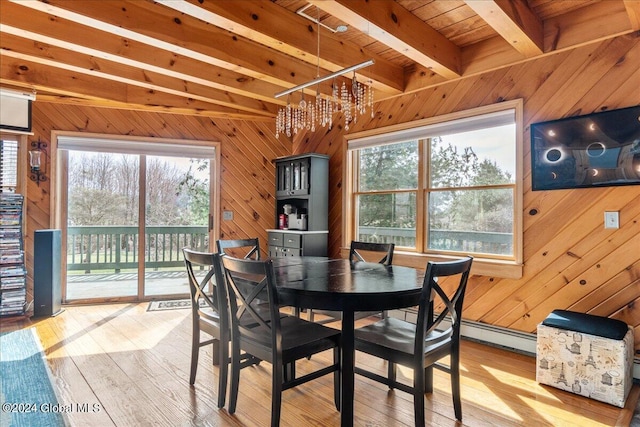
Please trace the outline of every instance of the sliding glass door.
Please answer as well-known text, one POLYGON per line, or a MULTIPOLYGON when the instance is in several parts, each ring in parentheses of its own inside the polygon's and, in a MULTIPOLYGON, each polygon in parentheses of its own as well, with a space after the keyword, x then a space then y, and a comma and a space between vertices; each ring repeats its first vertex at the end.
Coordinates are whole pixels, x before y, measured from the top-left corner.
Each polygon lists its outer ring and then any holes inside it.
POLYGON ((200 250, 208 250, 209 244, 208 227, 209 223, 210 201, 209 179, 210 173, 210 160, 159 156, 146 156, 145 213, 145 282, 144 293, 148 296, 152 296, 190 293, 185 273, 184 259, 181 250, 184 246, 200 250))
POLYGON ((58 154, 60 169, 67 184, 60 198, 64 221, 60 221, 66 243, 66 277, 63 300, 67 302, 138 300, 161 298, 186 298, 189 292, 182 251, 183 246, 205 251, 209 251, 213 226, 212 205, 212 179, 216 156, 215 147, 195 147, 167 145, 143 145, 135 141, 124 146, 120 140, 108 145, 101 140, 92 146, 83 138, 60 137, 58 154))
POLYGON ((90 299, 110 299, 120 297, 136 297, 138 293, 138 255, 137 246, 139 222, 139 196, 138 186, 140 167, 140 156, 117 153, 106 153, 75 151, 69 151, 68 156, 68 195, 66 232, 67 238, 67 300, 90 299))

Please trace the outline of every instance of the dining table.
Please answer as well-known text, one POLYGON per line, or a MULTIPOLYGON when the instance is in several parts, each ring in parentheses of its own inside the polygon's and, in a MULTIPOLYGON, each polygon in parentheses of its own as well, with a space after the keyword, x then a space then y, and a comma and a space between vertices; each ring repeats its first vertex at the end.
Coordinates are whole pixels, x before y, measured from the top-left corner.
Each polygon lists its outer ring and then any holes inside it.
POLYGON ((413 268, 401 266, 387 266, 378 263, 360 262, 352 262, 347 259, 336 259, 320 257, 277 257, 272 259, 277 288, 281 304, 301 309, 322 309, 342 312, 341 341, 341 393, 340 406, 342 426, 354 426, 355 358, 355 312, 374 312, 416 306, 419 302, 424 276, 424 272, 413 268))

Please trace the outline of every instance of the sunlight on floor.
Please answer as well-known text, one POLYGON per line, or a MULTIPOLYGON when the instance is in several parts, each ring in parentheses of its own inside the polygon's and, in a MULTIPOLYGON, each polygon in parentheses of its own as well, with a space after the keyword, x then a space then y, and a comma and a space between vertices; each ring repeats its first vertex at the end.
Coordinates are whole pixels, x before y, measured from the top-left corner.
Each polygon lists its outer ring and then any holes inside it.
POLYGON ((72 311, 74 307, 70 307, 59 316, 63 319, 65 315, 69 319, 64 323, 63 332, 65 337, 63 346, 57 344, 50 344, 45 350, 49 357, 86 356, 96 354, 102 354, 106 352, 120 352, 137 351, 141 349, 150 349, 171 336, 174 330, 184 321, 190 319, 190 310, 175 310, 160 312, 145 313, 144 318, 148 319, 146 326, 140 329, 130 328, 125 330, 118 327, 118 317, 123 316, 128 316, 128 311, 137 308, 127 305, 112 306, 104 320, 89 328, 79 328, 73 317, 72 311))
MULTIPOLYGON (((515 411, 511 407, 501 395, 507 393, 511 395, 515 393, 502 389, 498 390, 488 387, 486 382, 481 378, 475 380, 468 376, 461 377, 461 391, 464 401, 477 403, 480 406, 493 409, 497 413, 502 414, 520 422, 525 421, 521 413, 515 411), (482 397, 481 401, 477 400, 482 397)), ((437 386, 442 389, 450 392, 450 385, 447 378, 447 382, 437 386)), ((434 381, 434 388, 437 387, 434 381)))
MULTIPOLYGON (((525 419, 522 414, 512 409, 505 399, 501 397, 499 392, 487 386, 485 382, 481 379, 472 379, 470 372, 462 363, 460 366, 461 374, 461 378, 462 398, 464 402, 475 403, 486 408, 493 408, 498 413, 520 423, 524 423, 525 419), (482 401, 477 400, 482 397, 482 401)), ((534 394, 540 392, 545 393, 545 398, 547 392, 541 387, 532 391, 530 380, 516 375, 512 376, 513 381, 505 382, 509 388, 515 388, 508 393, 515 394, 519 391, 529 391, 534 394)), ((449 375, 436 369, 434 372, 434 393, 451 394, 451 386, 449 375)), ((397 369, 398 379, 410 385, 413 380, 413 370, 403 366, 398 365, 397 369)), ((508 373, 484 366, 482 366, 486 371, 497 378, 500 378, 508 373)), ((446 366, 449 361, 446 357, 443 362, 446 366)))
POLYGON ((486 372, 494 376, 496 380, 513 387, 530 392, 533 391, 537 394, 540 394, 553 398, 553 395, 549 393, 543 387, 536 385, 537 386, 532 390, 531 378, 524 377, 519 375, 515 375, 506 371, 493 368, 485 365, 481 365, 482 368, 486 370, 486 372))

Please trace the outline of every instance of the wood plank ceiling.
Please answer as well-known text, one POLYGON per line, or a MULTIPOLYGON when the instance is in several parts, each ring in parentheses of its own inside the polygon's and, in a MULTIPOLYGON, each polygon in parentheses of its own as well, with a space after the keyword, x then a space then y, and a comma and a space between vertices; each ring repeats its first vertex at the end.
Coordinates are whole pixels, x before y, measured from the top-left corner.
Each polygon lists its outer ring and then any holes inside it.
MULTIPOLYGON (((40 100, 90 106, 102 106, 254 120, 273 120, 279 107, 286 103, 286 97, 276 99, 273 94, 372 58, 376 64, 358 71, 360 81, 372 81, 377 101, 493 70, 640 29, 640 0, 582 0, 568 1, 534 0, 452 1, 382 0, 242 0, 128 0, 79 1, 75 0, 0 0, 0 85, 36 92, 40 100), (346 26, 346 32, 333 32, 339 26, 346 26)), ((328 82, 306 92, 329 94, 331 89, 328 82)))

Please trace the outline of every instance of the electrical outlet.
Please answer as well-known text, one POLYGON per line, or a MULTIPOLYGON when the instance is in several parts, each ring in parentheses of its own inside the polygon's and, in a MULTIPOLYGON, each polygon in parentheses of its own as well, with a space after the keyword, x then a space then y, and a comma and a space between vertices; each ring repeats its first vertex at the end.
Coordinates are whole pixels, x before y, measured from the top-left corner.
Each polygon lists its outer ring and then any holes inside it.
POLYGON ((228 221, 232 221, 233 219, 233 211, 223 211, 223 220, 228 221))
POLYGON ((618 229, 619 227, 619 212, 615 212, 605 211, 604 216, 604 227, 610 229, 618 229))

